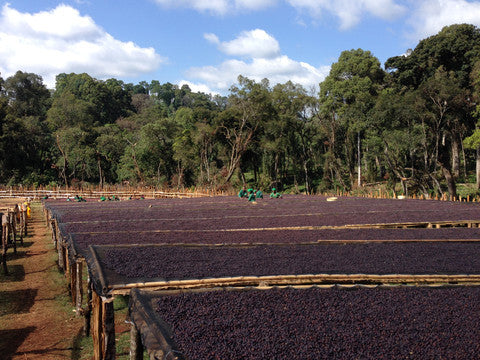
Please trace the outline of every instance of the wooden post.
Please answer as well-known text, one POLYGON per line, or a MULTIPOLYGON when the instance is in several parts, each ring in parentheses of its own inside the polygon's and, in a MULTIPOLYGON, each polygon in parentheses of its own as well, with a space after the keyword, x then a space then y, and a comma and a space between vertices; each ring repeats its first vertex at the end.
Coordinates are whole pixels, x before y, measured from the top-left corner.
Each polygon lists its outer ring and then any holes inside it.
POLYGON ((102 298, 95 292, 93 292, 93 317, 94 321, 93 326, 93 336, 94 356, 94 360, 115 360, 116 355, 115 342, 115 335, 113 299, 106 299, 102 298))
POLYGON ((92 285, 91 281, 90 276, 88 276, 87 283, 87 302, 85 312, 84 314, 85 318, 84 330, 84 334, 86 337, 90 336, 91 319, 92 313, 92 285))
POLYGON ((72 262, 70 262, 69 267, 70 287, 70 291, 71 295, 72 303, 76 305, 76 296, 77 284, 76 286, 77 278, 77 270, 76 261, 72 262))
POLYGON ((24 236, 23 231, 23 225, 21 208, 17 205, 15 207, 15 212, 14 216, 15 218, 15 222, 16 232, 18 232, 21 246, 23 247, 24 244, 23 239, 24 236))
POLYGON ((81 260, 77 260, 76 263, 76 279, 75 283, 76 285, 76 289, 75 293, 76 295, 76 309, 78 315, 81 312, 83 299, 83 293, 82 268, 83 264, 81 260))
POLYGON ((141 335, 134 323, 131 324, 130 339, 130 360, 143 360, 143 354, 144 348, 141 339, 141 335))
POLYGON ((102 305, 101 299, 94 290, 92 293, 92 305, 93 319, 92 336, 94 352, 94 360, 102 360, 102 350, 103 346, 102 331, 102 305))
MULTIPOLYGON (((7 253, 7 240, 4 235, 3 227, 2 226, 2 230, 0 233, 0 241, 2 245, 2 264, 3 270, 5 275, 8 275, 8 270, 6 261, 7 253)), ((2 213, 0 213, 0 218, 2 217, 2 213)))
POLYGON ((64 253, 62 248, 64 247, 60 241, 57 242, 58 261, 58 266, 64 271, 65 271, 64 266, 64 261, 63 257, 64 253))
POLYGON ((9 228, 12 234, 12 240, 14 247, 14 251, 15 255, 17 253, 16 244, 16 215, 14 211, 9 210, 8 215, 9 224, 9 228))
POLYGON ((66 246, 64 246, 66 245, 62 246, 63 256, 63 268, 65 272, 65 274, 68 280, 70 269, 70 260, 68 256, 68 250, 66 246))
POLYGON ((24 237, 26 237, 28 233, 28 221, 27 210, 25 209, 26 210, 22 211, 24 219, 24 223, 23 224, 24 228, 23 235, 24 233, 24 237))
POLYGON ((52 234, 52 238, 53 242, 55 248, 57 248, 57 236, 56 225, 55 220, 52 219, 50 222, 52 234))
POLYGON ((103 348, 103 360, 115 360, 116 356, 115 339, 115 331, 114 314, 113 299, 108 299, 108 301, 102 300, 102 314, 103 336, 104 341, 103 348))

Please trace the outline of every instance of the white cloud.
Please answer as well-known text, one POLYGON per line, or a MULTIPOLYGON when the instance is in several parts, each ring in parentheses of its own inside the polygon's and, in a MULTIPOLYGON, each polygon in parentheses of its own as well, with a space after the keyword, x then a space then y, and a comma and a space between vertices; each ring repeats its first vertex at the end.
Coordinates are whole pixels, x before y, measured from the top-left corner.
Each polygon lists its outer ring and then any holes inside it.
POLYGON ((217 44, 221 50, 230 55, 243 57, 248 56, 250 60, 229 59, 216 66, 193 67, 188 70, 186 75, 190 78, 198 80, 208 88, 225 94, 232 85, 236 83, 240 74, 256 81, 268 78, 272 84, 283 83, 290 81, 303 85, 306 89, 318 88, 318 84, 327 76, 330 70, 330 66, 315 67, 309 64, 292 60, 288 56, 280 54, 280 48, 276 39, 262 30, 257 29, 252 31, 245 31, 237 38, 229 42, 218 42, 218 38, 212 34, 204 35, 207 40, 217 44))
POLYGON ((175 0, 154 0, 162 6, 171 8, 175 7, 190 8, 202 12, 210 12, 217 15, 225 15, 228 13, 234 13, 239 11, 252 10, 261 10, 273 5, 279 0, 181 0, 183 1, 175 0))
POLYGON ((114 38, 95 23, 92 18, 80 15, 79 11, 67 5, 59 5, 54 10, 40 12, 33 14, 19 12, 7 4, 2 7, 0 18, 0 71, 3 78, 13 75, 18 70, 35 73, 42 76, 46 85, 52 89, 55 84, 55 75, 64 72, 88 72, 91 76, 101 79, 112 77, 132 77, 155 70, 165 60, 151 48, 142 48, 132 42, 123 42, 114 38))
POLYGON ((188 85, 192 92, 201 92, 207 94, 218 95, 220 94, 210 89, 207 85, 199 83, 194 83, 186 80, 182 80, 178 82, 178 86, 181 87, 184 85, 188 85))
POLYGON ((414 32, 409 35, 413 40, 417 41, 437 33, 445 26, 460 23, 467 23, 480 26, 480 1, 452 0, 422 0, 417 2, 409 22, 414 32))
POLYGON ((280 51, 280 47, 277 40, 262 29, 256 29, 249 31, 243 31, 236 39, 226 42, 218 42, 218 37, 213 38, 211 33, 210 36, 207 40, 215 43, 216 40, 221 51, 229 55, 253 58, 271 58, 279 55, 280 51))
MULTIPOLYGON (((190 78, 199 80, 205 87, 203 92, 212 93, 216 92, 226 94, 231 86, 236 83, 240 74, 256 81, 268 78, 272 84, 283 83, 290 81, 303 85, 306 89, 317 88, 319 84, 327 76, 330 70, 330 66, 324 66, 317 68, 304 62, 299 62, 291 59, 285 55, 281 55, 280 47, 276 39, 261 29, 257 29, 249 31, 243 31, 236 39, 221 43, 215 34, 205 34, 204 38, 208 41, 217 45, 219 50, 229 55, 248 58, 249 60, 229 59, 217 66, 192 67, 185 74, 190 78)), ((198 88, 199 84, 188 83, 198 88)))
POLYGON ((340 23, 340 29, 345 30, 349 29, 360 23, 362 17, 367 14, 386 20, 391 20, 403 15, 406 11, 405 7, 397 3, 399 0, 285 0, 292 6, 301 12, 305 12, 314 18, 319 19, 326 13, 331 14, 339 19, 340 23))
POLYGON ((204 38, 209 42, 215 44, 219 44, 220 42, 218 36, 212 33, 206 33, 205 35, 204 33, 204 38))

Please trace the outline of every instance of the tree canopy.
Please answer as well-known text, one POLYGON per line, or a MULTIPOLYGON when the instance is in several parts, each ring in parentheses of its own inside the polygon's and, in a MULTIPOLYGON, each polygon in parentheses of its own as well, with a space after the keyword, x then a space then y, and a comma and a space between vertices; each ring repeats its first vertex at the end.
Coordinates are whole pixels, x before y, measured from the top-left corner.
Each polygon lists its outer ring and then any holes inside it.
POLYGON ((476 178, 480 188, 480 107, 480 30, 473 25, 459 24, 443 28, 439 33, 420 41, 416 47, 404 55, 391 57, 383 69, 379 60, 368 50, 353 49, 342 52, 315 94, 290 81, 272 86, 267 79, 256 81, 240 75, 227 96, 211 95, 193 91, 186 85, 180 86, 155 80, 133 84, 114 79, 98 80, 85 73, 58 74, 55 90, 48 90, 39 75, 19 71, 13 76, 0 80, 0 182, 7 184, 71 184, 79 182, 100 184, 127 183, 169 187, 203 186, 218 188, 248 184, 265 190, 272 186, 297 192, 313 193, 331 189, 351 189, 371 183, 383 182, 393 189, 400 182, 402 192, 456 195, 456 183, 476 178))

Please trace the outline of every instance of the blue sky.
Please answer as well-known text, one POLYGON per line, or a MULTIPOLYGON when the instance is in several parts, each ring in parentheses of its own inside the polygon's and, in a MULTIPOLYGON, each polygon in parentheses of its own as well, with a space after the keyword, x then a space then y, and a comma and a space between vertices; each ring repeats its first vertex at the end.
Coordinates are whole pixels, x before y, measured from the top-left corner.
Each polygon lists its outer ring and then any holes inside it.
POLYGON ((444 26, 456 23, 470 23, 480 27, 480 1, 454 0, 134 0, 13 0, 0 3, 0 76, 7 78, 19 70, 40 74, 49 88, 54 88, 56 75, 63 72, 87 73, 98 79, 114 78, 133 83, 155 80, 177 84, 189 84, 191 90, 225 94, 240 74, 256 80, 268 78, 272 85, 290 80, 302 84, 305 88, 315 90, 328 73, 332 63, 336 62, 342 51, 360 48, 371 51, 383 64, 389 57, 403 54, 409 48, 414 48, 421 39, 437 33, 444 26))

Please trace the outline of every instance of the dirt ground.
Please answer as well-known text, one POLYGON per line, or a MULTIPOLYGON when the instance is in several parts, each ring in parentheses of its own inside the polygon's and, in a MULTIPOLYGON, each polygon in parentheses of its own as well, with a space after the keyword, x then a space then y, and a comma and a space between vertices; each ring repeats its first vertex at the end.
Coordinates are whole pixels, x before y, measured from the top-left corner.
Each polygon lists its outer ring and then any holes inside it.
MULTIPOLYGON (((32 216, 29 223, 29 235, 25 240, 24 246, 18 246, 16 256, 10 248, 7 263, 10 274, 5 276, 0 269, 0 358, 5 360, 48 359, 73 359, 78 358, 79 344, 82 334, 83 319, 75 315, 69 299, 66 281, 58 269, 55 262, 56 257, 50 235, 44 220, 41 204, 32 204, 32 216)), ((0 200, 0 207, 4 206, 5 200, 0 200)))

